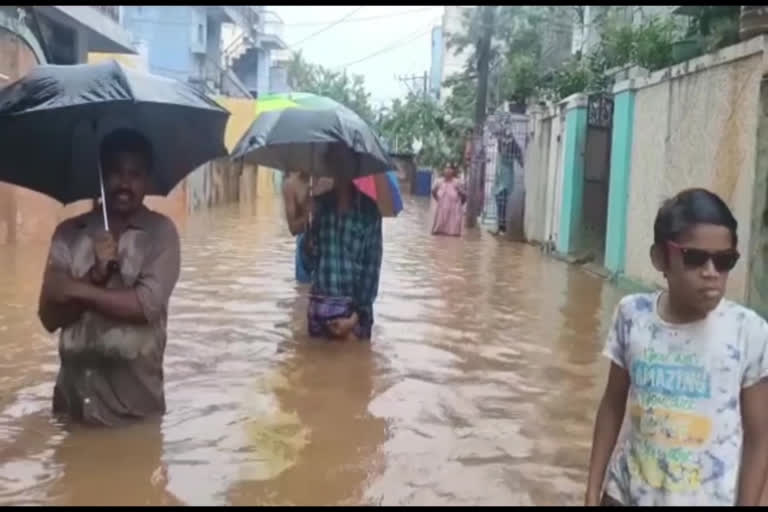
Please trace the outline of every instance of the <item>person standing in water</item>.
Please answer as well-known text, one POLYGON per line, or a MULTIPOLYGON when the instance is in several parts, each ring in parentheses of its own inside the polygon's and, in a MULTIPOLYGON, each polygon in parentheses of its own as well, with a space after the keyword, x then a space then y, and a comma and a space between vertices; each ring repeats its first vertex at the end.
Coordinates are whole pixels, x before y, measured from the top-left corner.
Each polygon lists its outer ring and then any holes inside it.
POLYGON ((453 164, 449 164, 444 167, 442 179, 437 182, 432 189, 432 195, 437 203, 432 230, 432 235, 460 236, 462 232, 464 203, 466 202, 466 191, 463 185, 459 180, 456 168, 453 164))
POLYGON ((305 233, 309 221, 311 208, 310 193, 310 178, 308 174, 303 172, 292 172, 284 179, 282 189, 285 211, 290 233, 296 237, 295 266, 295 279, 300 283, 310 283, 310 278, 303 256, 303 246, 305 233))
POLYGON ((101 144, 100 157, 103 171, 110 231, 106 233, 101 210, 94 210, 58 224, 53 236, 39 302, 39 318, 49 333, 60 329, 59 353, 61 364, 54 390, 53 412, 87 424, 113 426, 164 415, 165 409, 163 362, 166 340, 168 302, 180 274, 180 243, 175 225, 169 218, 146 208, 142 203, 149 186, 153 160, 151 145, 140 133, 122 128, 107 135, 101 144))
POLYGON ((374 321, 373 304, 377 296, 382 258, 382 218, 376 203, 357 189, 350 179, 334 179, 332 191, 323 194, 319 192, 314 198, 315 208, 310 228, 307 260, 311 269, 312 281, 308 311, 309 332, 311 336, 343 340, 353 339, 370 340, 374 321))
POLYGON ((610 360, 610 371, 605 392, 597 412, 585 505, 666 506, 758 506, 768 470, 768 324, 754 311, 723 298, 729 274, 739 260, 736 220, 725 203, 716 195, 702 188, 682 191, 659 209, 654 225, 654 242, 650 250, 652 265, 667 278, 667 291, 630 295, 618 304, 603 354, 610 360), (616 445, 627 407, 629 411, 622 441, 616 445))

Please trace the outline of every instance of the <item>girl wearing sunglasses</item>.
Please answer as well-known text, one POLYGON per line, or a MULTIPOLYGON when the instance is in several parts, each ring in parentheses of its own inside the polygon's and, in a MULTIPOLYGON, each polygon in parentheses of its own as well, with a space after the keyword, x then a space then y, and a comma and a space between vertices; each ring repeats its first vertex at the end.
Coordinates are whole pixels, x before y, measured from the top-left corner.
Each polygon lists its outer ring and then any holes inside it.
POLYGON ((597 414, 586 498, 586 505, 715 505, 719 506, 758 505, 768 471, 768 324, 753 311, 723 298, 729 273, 740 259, 737 249, 737 222, 726 204, 716 195, 700 188, 681 192, 661 207, 655 220, 651 262, 667 278, 667 291, 625 297, 617 308, 604 352, 611 362, 608 383, 597 414), (627 419, 621 438, 617 444, 625 414, 627 419))

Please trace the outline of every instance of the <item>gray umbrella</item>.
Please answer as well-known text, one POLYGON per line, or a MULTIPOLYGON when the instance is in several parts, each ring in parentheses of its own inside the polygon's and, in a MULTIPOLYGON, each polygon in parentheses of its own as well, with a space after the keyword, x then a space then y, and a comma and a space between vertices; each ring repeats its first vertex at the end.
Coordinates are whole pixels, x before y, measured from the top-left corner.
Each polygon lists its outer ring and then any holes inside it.
POLYGON ((273 94, 259 99, 257 117, 231 153, 233 158, 242 158, 248 162, 290 172, 303 171, 315 176, 358 178, 362 176, 387 172, 394 167, 383 145, 368 125, 355 112, 328 98, 306 93, 273 94))

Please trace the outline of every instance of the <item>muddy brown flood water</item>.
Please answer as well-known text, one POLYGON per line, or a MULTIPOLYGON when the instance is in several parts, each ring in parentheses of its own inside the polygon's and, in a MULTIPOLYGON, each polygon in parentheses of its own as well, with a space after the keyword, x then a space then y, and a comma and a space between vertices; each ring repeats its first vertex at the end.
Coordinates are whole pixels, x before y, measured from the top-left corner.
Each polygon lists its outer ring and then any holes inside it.
POLYGON ((593 417, 608 367, 599 355, 612 310, 622 293, 592 275, 541 255, 534 247, 505 242, 475 231, 460 239, 430 237, 427 202, 409 199, 401 218, 385 221, 385 252, 373 344, 321 344, 305 338, 304 293, 293 282, 293 247, 277 201, 224 207, 190 216, 183 231, 183 270, 172 300, 165 365, 168 412, 161 423, 110 431, 64 427, 51 418, 50 401, 58 360, 55 337, 45 334, 36 316, 36 303, 46 246, 0 249, 0 504, 382 504, 453 505, 580 504, 583 496, 593 417))

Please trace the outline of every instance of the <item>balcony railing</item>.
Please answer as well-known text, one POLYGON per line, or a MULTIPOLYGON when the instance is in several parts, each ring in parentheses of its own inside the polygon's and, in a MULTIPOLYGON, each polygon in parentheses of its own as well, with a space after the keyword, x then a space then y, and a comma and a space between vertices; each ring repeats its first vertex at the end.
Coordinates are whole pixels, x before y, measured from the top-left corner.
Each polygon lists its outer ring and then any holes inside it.
POLYGON ((110 18, 117 23, 119 23, 119 6, 111 5, 105 6, 90 6, 99 11, 103 14, 110 18))

